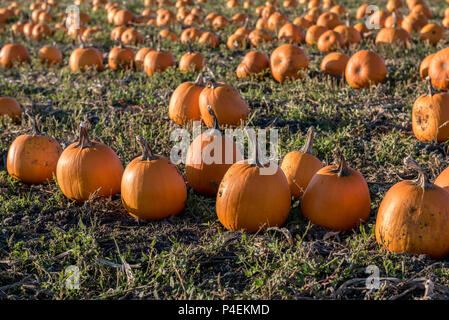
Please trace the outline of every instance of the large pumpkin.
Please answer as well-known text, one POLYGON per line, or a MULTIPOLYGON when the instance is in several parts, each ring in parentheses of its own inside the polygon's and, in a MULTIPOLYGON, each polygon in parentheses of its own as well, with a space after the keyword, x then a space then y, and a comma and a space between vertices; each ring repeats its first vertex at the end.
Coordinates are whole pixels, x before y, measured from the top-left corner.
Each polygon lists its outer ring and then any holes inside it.
POLYGON ((270 59, 270 64, 272 75, 275 80, 279 82, 283 82, 289 80, 295 79, 302 78, 301 71, 308 67, 309 61, 303 50, 298 47, 299 46, 288 44, 284 44, 275 49, 272 53, 270 59))
POLYGON ((449 194, 442 188, 429 182, 427 177, 421 167, 409 156, 405 161, 406 165, 418 171, 419 177, 415 181, 407 180, 401 181, 389 189, 381 202, 377 216, 375 231, 377 242, 390 251, 397 252, 405 252, 411 254, 426 254, 433 258, 440 258, 449 254, 449 194))
POLYGON ((253 143, 255 149, 255 161, 247 160, 240 161, 232 165, 225 174, 220 184, 216 200, 216 210, 219 221, 229 230, 243 230, 251 232, 255 232, 262 228, 265 229, 269 227, 278 227, 284 224, 288 216, 290 210, 291 200, 290 191, 287 180, 281 169, 273 163, 269 165, 276 166, 274 174, 263 174, 268 164, 260 163, 257 138, 253 143))
POLYGON ((141 136, 137 137, 142 149, 142 155, 136 158, 130 162, 123 173, 121 184, 121 197, 123 205, 130 215, 141 219, 156 220, 179 214, 184 208, 187 197, 187 189, 183 178, 176 166, 167 158, 163 156, 153 154, 147 143, 141 136))
POLYGON ((348 166, 342 154, 337 150, 337 155, 339 159, 339 164, 327 166, 321 169, 313 176, 306 189, 302 199, 301 206, 302 214, 314 224, 333 230, 342 231, 351 229, 368 219, 370 211, 370 195, 367 183, 363 176, 357 171, 348 166))
POLYGON ((371 85, 375 85, 384 81, 387 73, 387 69, 384 60, 376 53, 366 50, 362 50, 355 53, 349 60, 346 66, 345 73, 345 77, 349 85, 357 89, 362 88, 366 88, 371 85))
POLYGON ((30 113, 29 115, 33 123, 33 131, 29 134, 24 134, 17 137, 12 143, 8 151, 7 160, 7 172, 13 177, 27 184, 40 184, 53 178, 53 175, 56 171, 56 166, 62 150, 60 144, 52 137, 41 135, 38 128, 36 120, 30 113))
POLYGON ((441 93, 433 94, 430 82, 429 84, 429 90, 428 94, 420 96, 415 102, 412 109, 412 128, 416 138, 422 141, 429 141, 444 142, 449 139, 449 93, 441 93))
POLYGON ((168 109, 169 111, 169 118, 178 124, 183 125, 191 121, 201 121, 201 115, 199 105, 199 98, 201 93, 204 88, 202 75, 199 75, 195 82, 185 82, 178 86, 175 90, 171 96, 168 109))
POLYGON ((300 198, 303 194, 314 174, 323 167, 320 160, 313 155, 313 127, 310 127, 307 133, 307 138, 304 147, 298 151, 292 151, 286 154, 282 161, 281 168, 287 179, 291 193, 294 198, 300 198))
POLYGON ((199 105, 202 119, 208 127, 212 127, 214 119, 208 110, 208 106, 211 105, 220 125, 233 126, 238 126, 244 121, 245 121, 249 113, 249 107, 247 102, 242 97, 238 91, 233 87, 222 82, 217 82, 213 79, 209 79, 206 84, 206 86, 202 91, 199 98, 199 105))
POLYGON ((209 106, 209 111, 214 118, 213 128, 196 137, 189 147, 186 158, 186 177, 189 184, 197 193, 208 195, 216 195, 220 182, 227 171, 234 163, 243 159, 239 150, 233 139, 221 133, 219 125, 212 108, 209 106))
POLYGON ((56 174, 58 185, 65 196, 73 200, 80 201, 84 201, 88 200, 90 196, 98 191, 97 196, 109 196, 114 195, 120 192, 120 184, 123 171, 123 166, 115 152, 108 146, 102 143, 89 139, 86 124, 82 121, 80 129, 79 141, 72 144, 63 151, 57 163, 56 174))

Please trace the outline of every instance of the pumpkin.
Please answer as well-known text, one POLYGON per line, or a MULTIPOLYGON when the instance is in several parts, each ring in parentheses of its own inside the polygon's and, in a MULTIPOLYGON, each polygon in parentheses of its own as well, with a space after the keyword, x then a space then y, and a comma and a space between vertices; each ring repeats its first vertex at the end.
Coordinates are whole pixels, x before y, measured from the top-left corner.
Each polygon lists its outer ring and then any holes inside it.
POLYGON ((342 231, 352 229, 368 219, 370 211, 370 194, 368 186, 363 176, 357 171, 349 167, 340 151, 336 149, 336 154, 338 158, 338 165, 329 165, 317 171, 310 181, 304 193, 301 203, 301 209, 303 216, 310 220, 313 224, 337 231, 342 231))
POLYGON ((339 33, 342 39, 344 44, 347 45, 356 44, 360 42, 362 37, 361 36, 358 30, 353 27, 349 25, 349 21, 347 25, 341 25, 334 28, 333 31, 339 33))
POLYGON ((134 45, 141 44, 144 42, 144 38, 140 32, 133 28, 129 28, 122 33, 120 39, 123 43, 125 45, 134 45))
POLYGON ((294 19, 292 23, 302 28, 303 29, 307 29, 313 25, 311 22, 303 17, 298 17, 294 19))
POLYGON ((349 85, 357 89, 362 88, 366 88, 373 84, 376 85, 384 81, 387 73, 387 69, 384 60, 376 53, 366 50, 362 50, 355 53, 349 60, 346 66, 345 73, 345 77, 349 85))
POLYGON ((367 26, 368 26, 372 27, 368 29, 376 29, 380 27, 382 28, 385 27, 385 22, 389 15, 389 13, 384 11, 372 11, 366 22, 367 26))
POLYGON ((189 52, 185 53, 181 58, 179 61, 179 70, 182 71, 193 71, 197 72, 202 71, 205 66, 205 59, 203 54, 199 52, 194 52, 189 49, 189 52))
POLYGON ((419 72, 420 76, 422 79, 426 79, 428 76, 428 71, 430 64, 430 63, 433 58, 435 54, 436 53, 433 53, 424 58, 420 65, 419 72))
POLYGON ((449 192, 449 167, 448 167, 441 172, 435 180, 434 184, 442 188, 447 192, 449 192))
POLYGON ((121 196, 122 204, 130 215, 136 218, 147 220, 158 220, 166 218, 170 216, 179 214, 184 208, 187 197, 187 189, 184 180, 177 167, 167 158, 163 156, 153 154, 147 142, 142 137, 138 136, 137 139, 142 149, 142 156, 137 157, 129 163, 123 173, 121 184, 121 196))
POLYGON ((198 25, 202 23, 202 18, 198 15, 191 13, 189 13, 185 18, 183 22, 186 26, 198 25))
POLYGON ((114 15, 113 22, 114 25, 119 26, 124 26, 128 25, 136 19, 136 15, 132 12, 128 10, 124 9, 120 9, 122 10, 118 10, 114 15))
POLYGON ((291 200, 290 192, 287 180, 281 169, 275 163, 262 163, 259 157, 259 150, 257 139, 254 139, 252 144, 255 151, 255 161, 251 160, 243 160, 234 164, 228 169, 221 182, 218 191, 216 201, 216 210, 218 218, 225 228, 232 231, 237 230, 242 230, 250 232, 254 232, 271 227, 279 227, 284 224, 288 216, 290 210, 291 200), (273 165, 275 170, 274 174, 267 174, 263 171, 273 165))
POLYGON ((44 11, 45 12, 41 12, 38 17, 38 21, 41 23, 49 23, 53 22, 53 16, 50 12, 44 11))
POLYGON ((158 27, 162 27, 169 26, 175 23, 176 19, 176 15, 174 13, 167 9, 161 9, 157 11, 156 20, 156 24, 158 27))
POLYGON ((384 27, 389 28, 395 28, 402 25, 403 19, 402 15, 398 12, 393 12, 392 14, 385 19, 385 23, 384 27))
POLYGON ((268 20, 264 18, 259 18, 256 22, 255 29, 260 30, 268 30, 268 20))
POLYGON ((358 23, 354 25, 354 29, 356 29, 362 37, 363 38, 367 39, 370 38, 370 32, 365 23, 358 23))
POLYGON ((161 39, 166 39, 171 41, 174 42, 178 40, 178 37, 175 32, 174 32, 169 29, 162 29, 159 33, 159 37, 160 35, 161 39))
POLYGON ((309 183, 315 173, 322 168, 322 164, 320 160, 313 155, 313 140, 314 132, 313 127, 310 127, 307 133, 307 136, 305 144, 299 151, 292 151, 286 154, 281 163, 281 168, 287 179, 292 197, 297 198, 295 199, 301 198, 309 183))
POLYGON ((237 66, 236 73, 238 78, 245 78, 250 76, 261 73, 270 68, 270 64, 268 56, 264 53, 255 51, 251 51, 246 54, 243 59, 241 63, 237 66))
POLYGON ((264 31, 255 29, 257 30, 250 31, 252 32, 248 35, 248 39, 250 40, 252 46, 257 47, 261 44, 273 41, 273 37, 268 33, 264 31))
POLYGON ((278 12, 276 12, 272 14, 268 17, 267 24, 268 30, 270 30, 276 32, 283 26, 288 22, 288 21, 287 17, 283 14, 278 12))
POLYGON ((134 64, 136 69, 139 70, 143 70, 144 60, 145 56, 150 52, 155 50, 145 47, 138 50, 134 58, 134 64))
POLYGON ((346 66, 349 60, 348 56, 342 53, 336 52, 332 52, 325 56, 322 61, 320 67, 321 71, 322 71, 331 75, 338 76, 342 76, 344 75, 346 66))
POLYGON ((272 75, 275 80, 281 83, 288 80, 299 79, 303 77, 300 71, 305 69, 308 67, 309 61, 303 50, 298 47, 294 45, 288 44, 284 44, 275 49, 272 53, 270 59, 270 66, 272 75))
POLYGON ((310 45, 315 45, 319 38, 322 34, 329 30, 327 27, 314 25, 307 29, 307 30, 305 38, 306 43, 310 45))
POLYGON ((201 35, 202 33, 202 31, 196 28, 192 27, 186 29, 181 33, 180 37, 180 41, 185 44, 189 42, 189 43, 193 43, 197 41, 201 35))
POLYGON ((428 24, 421 28, 419 32, 420 36, 419 39, 424 42, 427 42, 434 46, 436 46, 441 39, 443 38, 444 34, 444 29, 440 26, 436 24, 430 23, 432 24, 428 24))
POLYGON ((342 23, 339 17, 336 13, 332 12, 325 12, 319 16, 317 20, 316 25, 325 27, 329 29, 333 29, 339 25, 343 24, 342 23))
POLYGON ((161 51, 160 46, 160 41, 158 50, 154 50, 145 55, 144 62, 144 70, 150 77, 157 72, 162 72, 171 67, 176 65, 176 62, 171 52, 165 51, 161 51))
POLYGON ((7 68, 11 68, 14 64, 18 64, 29 63, 31 59, 27 49, 21 44, 15 43, 14 35, 12 32, 12 43, 5 44, 0 51, 0 63, 3 67, 7 68))
POLYGON ((415 32, 419 32, 421 28, 428 24, 428 18, 424 15, 420 13, 413 12, 404 18, 401 24, 401 27, 406 30, 410 33, 415 32))
POLYGON ((22 114, 22 110, 19 103, 13 98, 11 97, 0 97, 0 118, 1 118, 3 122, 3 117, 7 116, 15 123, 19 122, 20 119, 22 114))
POLYGON ((241 27, 237 28, 234 32, 235 35, 242 35, 248 37, 252 30, 248 27, 248 20, 246 20, 245 24, 241 27))
POLYGON ((261 11, 261 13, 260 17, 266 19, 268 19, 272 14, 276 12, 276 8, 272 5, 271 4, 267 4, 261 11))
POLYGON ((244 13, 236 13, 231 19, 234 24, 239 25, 243 25, 247 22, 248 18, 244 13))
POLYGON ((440 93, 434 94, 429 80, 429 91, 426 95, 422 95, 414 102, 412 110, 412 129, 417 139, 423 141, 431 141, 444 142, 449 139, 449 93, 440 93))
POLYGON ((186 177, 190 187, 198 193, 206 195, 216 195, 220 184, 225 173, 234 163, 243 159, 239 149, 232 138, 222 134, 216 117, 211 106, 208 106, 208 110, 214 119, 212 129, 208 130, 195 138, 187 151, 186 160, 186 177))
POLYGON ((134 68, 134 61, 135 55, 133 51, 129 48, 125 47, 123 43, 118 39, 119 46, 112 48, 108 55, 108 64, 109 68, 115 71, 123 69, 128 70, 134 68))
POLYGON ((424 4, 418 4, 414 6, 411 11, 413 13, 417 13, 425 15, 428 19, 429 19, 433 18, 433 14, 429 7, 424 4))
POLYGON ((449 252, 449 235, 447 231, 449 227, 449 194, 442 188, 430 182, 423 170, 411 157, 407 157, 404 162, 409 167, 417 171, 419 175, 416 180, 404 180, 391 187, 385 195, 380 205, 377 216, 375 230, 376 240, 381 246, 390 251, 399 253, 404 252, 411 254, 425 254, 432 258, 440 258, 446 256, 449 252))
POLYGON ((217 48, 220 42, 218 38, 214 33, 210 32, 205 32, 199 37, 198 42, 200 44, 209 46, 213 48, 217 48))
POLYGON ((288 8, 296 8, 297 6, 297 1, 295 0, 284 0, 283 3, 283 7, 288 8))
POLYGON ((18 136, 12 143, 8 151, 7 160, 7 170, 9 175, 27 184, 40 184, 53 178, 53 175, 56 171, 56 166, 62 150, 60 144, 52 137, 46 136, 41 134, 38 128, 36 119, 28 112, 29 117, 32 119, 33 129, 31 133, 18 136))
POLYGON ((402 0, 388 0, 386 7, 387 11, 392 12, 394 12, 398 10, 403 6, 402 4, 402 0))
POLYGON ((203 79, 200 73, 195 82, 185 82, 178 86, 172 94, 170 98, 168 110, 169 110, 169 118, 178 124, 183 125, 189 122, 194 121, 201 121, 201 115, 199 105, 199 97, 204 87, 203 83, 203 79))
POLYGON ((206 83, 206 87, 202 91, 199 98, 199 106, 202 119, 206 126, 212 127, 214 119, 208 110, 208 106, 211 106, 218 120, 219 125, 236 126, 240 125, 244 121, 245 121, 249 113, 249 107, 247 103, 236 89, 229 85, 222 82, 217 82, 213 79, 209 79, 206 83))
POLYGON ((401 28, 392 27, 390 28, 385 27, 380 30, 376 37, 375 42, 377 45, 384 44, 399 44, 407 48, 411 40, 410 34, 405 30, 401 28))
POLYGON ((204 19, 205 24, 206 23, 210 23, 211 24, 214 18, 218 16, 218 14, 214 12, 209 13, 204 19))
POLYGON ((325 32, 319 37, 317 44, 317 47, 321 52, 325 52, 334 51, 344 46, 344 41, 340 34, 338 32, 331 30, 329 30, 325 32))
POLYGON ((110 39, 113 40, 120 39, 122 34, 128 29, 124 26, 118 26, 114 28, 113 28, 110 34, 110 39))
POLYGON ((47 65, 59 65, 62 63, 63 59, 62 54, 58 48, 51 46, 46 46, 44 47, 43 47, 39 50, 38 57, 41 63, 47 65))
POLYGON ((243 35, 242 35, 233 34, 228 37, 226 44, 229 50, 243 50, 246 48, 246 44, 247 36, 243 35))
POLYGON ((278 34, 278 38, 280 41, 284 41, 291 44, 296 44, 304 42, 304 37, 303 30, 298 26, 292 23, 285 23, 279 30, 278 34))
POLYGON ((439 51, 435 54, 431 60, 429 65, 428 74, 431 78, 432 84, 437 89, 446 91, 449 87, 449 63, 448 65, 449 57, 449 48, 446 48, 439 51))
POLYGON ((212 26, 214 30, 217 30, 226 28, 230 23, 230 21, 226 18, 220 15, 217 15, 212 21, 212 26))
POLYGON ((103 58, 101 53, 98 49, 90 47, 86 47, 85 43, 83 41, 79 35, 79 39, 81 43, 81 46, 73 51, 70 56, 69 61, 69 65, 72 72, 80 72, 78 71, 84 72, 88 69, 94 69, 97 71, 101 71, 103 68, 103 58))

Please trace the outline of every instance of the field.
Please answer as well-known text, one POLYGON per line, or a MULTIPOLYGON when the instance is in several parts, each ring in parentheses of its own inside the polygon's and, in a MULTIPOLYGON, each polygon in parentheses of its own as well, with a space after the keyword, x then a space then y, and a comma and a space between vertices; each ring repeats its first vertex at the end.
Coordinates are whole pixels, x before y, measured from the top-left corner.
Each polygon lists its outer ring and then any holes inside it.
MULTIPOLYGON (((6 170, 6 155, 10 145, 17 136, 30 131, 26 116, 17 124, 6 121, 0 127, 0 299, 449 299, 449 259, 433 260, 427 257, 387 252, 376 243, 374 228, 378 207, 387 190, 402 179, 414 179, 416 174, 403 166, 403 159, 410 154, 426 170, 432 181, 447 165, 447 143, 423 143, 414 138, 411 123, 411 108, 415 100, 428 89, 418 74, 419 64, 427 55, 448 46, 449 41, 443 40, 435 47, 420 42, 415 34, 408 50, 398 46, 379 47, 369 40, 342 50, 349 55, 363 48, 377 52, 386 62, 388 73, 386 82, 370 89, 354 90, 343 81, 323 74, 319 67, 324 54, 309 45, 301 46, 311 61, 303 79, 281 84, 268 77, 263 80, 241 80, 236 77, 235 69, 247 51, 230 51, 223 42, 235 28, 231 26, 216 32, 223 41, 217 50, 193 43, 193 48, 205 54, 207 65, 217 78, 237 88, 250 105, 247 127, 279 129, 279 157, 302 146, 308 128, 314 125, 316 132, 315 155, 325 163, 333 163, 335 147, 340 149, 351 167, 362 173, 369 185, 372 203, 369 221, 354 230, 337 233, 312 225, 301 214, 299 201, 293 202, 287 223, 281 228, 255 233, 229 232, 219 223, 215 210, 215 198, 198 195, 189 188, 185 210, 180 215, 156 222, 133 219, 123 208, 120 197, 92 199, 83 204, 69 200, 63 195, 55 181, 42 185, 26 185, 10 177, 6 170), (65 269, 73 264, 80 269, 80 289, 65 289, 65 269), (368 265, 379 268, 380 288, 369 290, 365 285, 368 265)), ((76 140, 79 122, 86 119, 92 126, 91 137, 104 142, 115 150, 124 166, 141 153, 135 138, 139 134, 149 139, 154 153, 168 155, 175 142, 170 140, 170 132, 180 127, 168 119, 168 104, 171 93, 181 82, 194 80, 198 74, 172 68, 150 77, 143 72, 105 70, 101 72, 72 73, 67 65, 70 53, 79 45, 59 31, 52 38, 40 41, 18 38, 32 54, 32 64, 10 69, 0 68, 0 96, 13 96, 23 107, 35 103, 33 109, 45 134, 55 137, 64 148, 76 140), (46 68, 35 59, 39 48, 54 42, 64 55, 63 67, 46 68)), ((116 44, 108 38, 113 25, 108 24, 105 11, 88 12, 100 30, 90 42, 105 54, 116 44)), ((206 12, 214 11, 229 17, 242 10, 255 21, 255 9, 226 8, 223 1, 209 0, 202 6, 206 12)), ((162 48, 172 52, 177 61, 188 50, 184 44, 163 41, 162 48)), ((444 1, 427 1, 438 22, 443 18, 444 1)), ((354 14, 361 1, 339 0, 351 12, 351 22, 355 23, 354 14)), ((302 14, 305 6, 301 5, 294 9, 279 8, 291 19, 302 14)), ((129 0, 126 7, 138 14, 143 10, 143 1, 129 0)), ((275 42, 261 45, 258 50, 269 54, 279 45, 275 42)), ((143 35, 153 35, 159 33, 158 27, 138 27, 143 35)), ((3 32, 0 36, 1 45, 10 42, 9 32, 3 32)), ((386 0, 371 0, 370 3, 384 7, 386 0)), ((61 12, 71 2, 61 0, 61 12)), ((90 6, 83 4, 80 11, 87 11, 90 6)), ((184 174, 184 164, 178 166, 184 174)), ((174 31, 180 33, 180 24, 174 31)))

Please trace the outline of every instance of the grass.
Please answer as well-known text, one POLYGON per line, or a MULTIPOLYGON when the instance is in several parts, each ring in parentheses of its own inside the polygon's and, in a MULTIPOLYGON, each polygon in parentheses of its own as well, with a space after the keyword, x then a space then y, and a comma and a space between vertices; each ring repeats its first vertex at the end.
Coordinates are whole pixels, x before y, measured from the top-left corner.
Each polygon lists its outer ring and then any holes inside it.
MULTIPOLYGON (((433 299, 449 299, 449 260, 432 260, 427 257, 390 253, 378 247, 373 232, 378 207, 387 189, 402 178, 414 178, 413 173, 403 168, 402 161, 409 153, 424 167, 433 180, 447 165, 447 144, 423 143, 414 138, 411 128, 411 107, 415 99, 426 91, 426 85, 418 76, 419 63, 427 55, 448 45, 445 40, 435 48, 419 42, 415 34, 413 42, 408 50, 397 47, 376 47, 370 40, 344 50, 348 55, 363 48, 376 51, 384 58, 388 67, 388 75, 384 84, 369 89, 355 90, 318 71, 323 54, 308 46, 302 46, 311 62, 304 80, 279 84, 268 78, 259 82, 238 80, 234 72, 245 51, 228 51, 224 43, 217 49, 192 46, 204 54, 208 65, 219 79, 238 88, 251 107, 248 126, 258 128, 273 127, 280 131, 280 156, 303 145, 308 126, 316 128, 315 154, 326 163, 332 162, 334 148, 340 148, 351 166, 363 174, 369 185, 372 201, 371 218, 356 230, 336 234, 311 224, 301 216, 299 201, 294 202, 287 222, 283 229, 252 234, 226 231, 217 220, 214 198, 197 195, 190 188, 185 210, 178 216, 157 222, 136 221, 121 206, 120 196, 79 204, 64 198, 55 181, 39 186, 25 185, 9 177, 6 171, 6 155, 13 138, 30 130, 25 119, 17 125, 7 123, 0 128, 0 298, 17 299, 334 299, 418 299, 424 296, 425 280, 430 279, 435 283, 433 299), (66 290, 64 270, 73 264, 80 269, 80 289, 66 290), (365 285, 369 265, 378 266, 383 283, 378 290, 368 290, 365 285)), ((53 136, 65 147, 75 140, 80 121, 87 120, 92 125, 91 136, 113 147, 125 165, 140 153, 134 137, 140 133, 150 141, 155 153, 168 155, 174 142, 170 140, 170 132, 179 127, 168 119, 168 101, 172 92, 181 82, 194 80, 197 74, 183 73, 174 68, 149 78, 145 73, 136 71, 114 72, 108 69, 100 73, 74 74, 68 69, 68 57, 76 45, 59 31, 53 38, 38 42, 22 39, 33 57, 32 65, 0 70, 0 96, 14 96, 23 106, 36 102, 34 111, 40 118, 40 126, 46 134, 53 136), (48 69, 37 62, 36 55, 39 48, 54 41, 64 54, 64 66, 48 69)), ((90 42, 106 54, 114 44, 108 37, 112 26, 107 24, 105 12, 91 13, 93 22, 102 29, 90 42)), ((214 11, 230 17, 240 9, 228 9, 216 0, 209 0, 203 7, 207 12, 214 11)), ((163 42, 163 48, 172 52, 178 61, 187 48, 183 44, 163 42)), ((433 21, 441 22, 443 7, 427 1, 437 15, 433 21)), ((354 14, 359 1, 338 1, 354 14)), ((128 1, 128 7, 139 13, 143 8, 142 1, 128 1)), ((303 12, 302 5, 294 10, 281 9, 292 19, 303 12)), ((278 44, 270 42, 259 49, 270 54, 278 44)), ((138 28, 144 34, 157 34, 157 27, 138 28)), ((217 33, 223 42, 235 26, 217 33)), ((9 34, 0 35, 1 43, 10 42, 9 34)), ((254 19, 254 8, 246 12, 254 19)), ((371 0, 382 7, 385 1, 371 0)), ((90 8, 83 3, 82 12, 90 8)))

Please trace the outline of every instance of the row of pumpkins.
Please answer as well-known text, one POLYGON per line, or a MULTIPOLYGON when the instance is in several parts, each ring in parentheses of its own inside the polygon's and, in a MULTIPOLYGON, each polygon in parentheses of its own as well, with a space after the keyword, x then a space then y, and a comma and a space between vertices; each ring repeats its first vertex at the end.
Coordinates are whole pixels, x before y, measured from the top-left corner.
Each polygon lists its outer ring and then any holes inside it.
MULTIPOLYGON (((219 122, 210 103, 207 107, 209 117, 202 120, 215 130, 207 130, 194 139, 188 150, 186 161, 186 177, 190 187, 199 194, 216 196, 216 210, 219 221, 229 230, 244 230, 252 232, 272 226, 283 226, 290 211, 291 198, 301 199, 301 213, 314 224, 334 230, 347 230, 355 227, 368 219, 371 206, 370 193, 364 177, 357 171, 349 167, 341 153, 336 151, 336 165, 322 166, 322 162, 313 155, 313 129, 309 129, 304 147, 300 150, 288 152, 274 174, 266 175, 260 171, 269 164, 261 160, 257 139, 250 140, 256 159, 244 160, 240 151, 232 139, 221 133, 219 122), (221 157, 210 162, 211 150, 222 150, 221 157), (231 157, 233 162, 225 161, 231 157)), ((166 157, 153 154, 149 145, 141 136, 136 138, 142 149, 142 155, 131 161, 125 169, 116 153, 105 144, 89 139, 87 127, 83 121, 80 126, 79 140, 63 150, 55 139, 39 133, 35 119, 33 133, 19 136, 11 144, 7 158, 7 172, 15 178, 30 184, 39 184, 56 176, 57 183, 65 196, 76 201, 85 201, 94 196, 109 196, 120 193, 124 207, 132 216, 143 219, 161 219, 180 213, 184 208, 187 196, 186 184, 177 167, 166 157)), ((393 252, 424 253, 436 258, 449 254, 449 169, 444 170, 432 185, 424 172, 411 158, 406 158, 406 165, 418 171, 420 177, 415 181, 402 181, 392 187, 385 196, 379 208, 375 229, 378 242, 393 252)), ((215 96, 214 91, 226 91, 225 85, 207 86, 202 100, 215 96)), ((5 103, 8 98, 1 98, 0 103, 5 103)))

